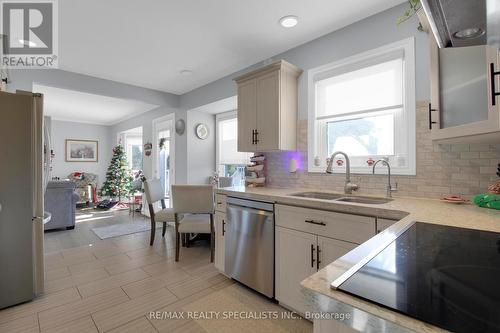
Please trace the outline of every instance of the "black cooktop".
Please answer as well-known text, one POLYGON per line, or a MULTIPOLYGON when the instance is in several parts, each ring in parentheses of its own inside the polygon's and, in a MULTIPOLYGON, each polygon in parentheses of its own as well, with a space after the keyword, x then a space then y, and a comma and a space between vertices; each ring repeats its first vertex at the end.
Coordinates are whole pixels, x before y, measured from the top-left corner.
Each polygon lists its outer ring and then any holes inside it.
POLYGON ((417 222, 347 280, 339 286, 340 290, 379 304, 415 318, 454 332, 500 332, 500 233, 436 225, 417 222))

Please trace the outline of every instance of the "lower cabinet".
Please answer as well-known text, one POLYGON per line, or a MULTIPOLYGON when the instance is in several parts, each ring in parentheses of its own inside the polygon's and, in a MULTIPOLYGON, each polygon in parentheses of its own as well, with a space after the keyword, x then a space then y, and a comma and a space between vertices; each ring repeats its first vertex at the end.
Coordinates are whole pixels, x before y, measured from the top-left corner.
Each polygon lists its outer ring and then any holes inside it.
POLYGON ((215 231, 215 255, 214 262, 215 266, 221 273, 225 274, 225 221, 226 215, 216 210, 215 215, 215 223, 214 227, 215 231))
POLYGON ((276 239, 275 242, 276 249, 275 258, 276 280, 276 299, 284 306, 294 310, 303 315, 307 309, 304 297, 301 290, 300 282, 345 254, 356 247, 357 244, 342 241, 277 226, 275 234, 276 239))

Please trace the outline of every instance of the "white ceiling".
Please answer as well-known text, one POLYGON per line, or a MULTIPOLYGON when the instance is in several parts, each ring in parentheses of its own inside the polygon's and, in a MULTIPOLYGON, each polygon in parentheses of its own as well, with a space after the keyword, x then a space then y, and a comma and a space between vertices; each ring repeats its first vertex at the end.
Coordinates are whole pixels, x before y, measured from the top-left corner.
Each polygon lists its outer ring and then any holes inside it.
POLYGON ((325 34, 403 2, 403 0, 207 0, 65 0, 59 2, 60 68, 66 70, 178 94, 184 93, 325 34), (279 18, 289 14, 298 15, 299 23, 295 28, 285 29, 278 24, 279 18), (189 68, 194 73, 190 76, 181 76, 178 71, 189 68))
POLYGON ((157 105, 148 104, 141 101, 123 99, 86 93, 70 90, 40 85, 34 85, 33 90, 44 94, 44 115, 53 117, 51 119, 103 125, 113 125, 119 122, 158 107, 157 105))

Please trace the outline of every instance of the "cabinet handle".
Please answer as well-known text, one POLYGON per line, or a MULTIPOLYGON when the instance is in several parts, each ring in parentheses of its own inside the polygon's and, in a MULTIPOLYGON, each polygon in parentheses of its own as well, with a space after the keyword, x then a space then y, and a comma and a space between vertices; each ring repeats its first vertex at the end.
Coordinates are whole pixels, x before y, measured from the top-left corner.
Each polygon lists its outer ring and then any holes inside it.
POLYGON ((500 75, 500 71, 495 71, 494 67, 494 63, 490 63, 491 83, 492 102, 492 105, 495 106, 496 104, 496 96, 500 96, 500 92, 498 92, 496 91, 495 82, 495 77, 498 75, 500 75))
POLYGON ((315 249, 313 244, 311 244, 311 267, 315 268, 314 267, 315 259, 314 260, 314 255, 315 249))
POLYGON ((255 143, 255 130, 252 130, 252 145, 256 144, 255 143))
POLYGON ((325 223, 321 221, 309 220, 305 220, 305 223, 313 224, 317 225, 326 226, 326 223, 325 223))
POLYGON ((432 130, 432 125, 438 123, 434 121, 432 121, 432 112, 434 112, 438 110, 436 109, 432 109, 431 104, 430 102, 428 105, 429 127, 429 130, 432 130))
POLYGON ((317 245, 316 258, 317 258, 316 263, 317 270, 321 269, 320 268, 320 262, 321 264, 320 258, 320 254, 321 252, 320 247, 321 246, 317 245))
POLYGON ((258 135, 259 133, 257 129, 255 131, 255 144, 258 144, 259 140, 258 139, 258 135))
POLYGON ((226 235, 225 234, 225 221, 223 218, 222 223, 222 236, 226 235))

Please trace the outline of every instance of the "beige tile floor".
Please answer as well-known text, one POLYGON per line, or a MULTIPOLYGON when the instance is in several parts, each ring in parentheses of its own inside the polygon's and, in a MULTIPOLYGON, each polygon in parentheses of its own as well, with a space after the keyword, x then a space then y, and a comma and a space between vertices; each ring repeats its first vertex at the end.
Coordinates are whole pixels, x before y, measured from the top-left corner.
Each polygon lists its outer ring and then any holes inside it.
POLYGON ((90 210, 79 210, 76 230, 49 232, 45 234, 46 293, 34 301, 0 311, 0 332, 194 332, 313 332, 311 323, 302 319, 288 320, 260 319, 222 319, 224 311, 237 311, 243 313, 258 313, 262 311, 271 311, 280 317, 288 311, 269 300, 220 274, 211 263, 208 243, 201 241, 188 248, 181 248, 180 262, 174 262, 174 237, 173 228, 169 227, 165 238, 158 234, 153 247, 149 247, 149 232, 139 233, 109 239, 101 240, 91 231, 92 227, 120 223, 131 223, 145 218, 139 215, 132 217, 125 211, 114 213, 90 210), (169 319, 150 317, 152 310, 164 313, 180 313, 185 318, 169 319), (222 318, 192 318, 190 314, 205 314, 216 310, 222 318))

